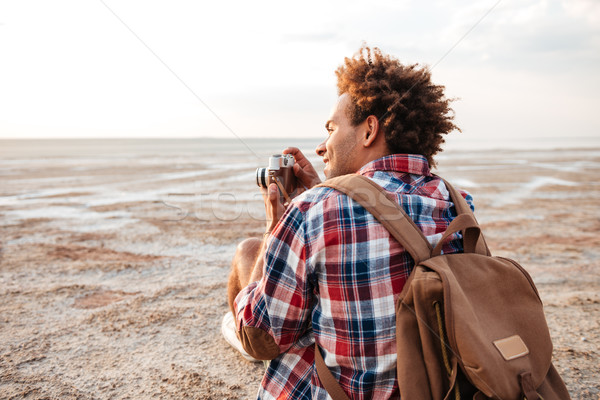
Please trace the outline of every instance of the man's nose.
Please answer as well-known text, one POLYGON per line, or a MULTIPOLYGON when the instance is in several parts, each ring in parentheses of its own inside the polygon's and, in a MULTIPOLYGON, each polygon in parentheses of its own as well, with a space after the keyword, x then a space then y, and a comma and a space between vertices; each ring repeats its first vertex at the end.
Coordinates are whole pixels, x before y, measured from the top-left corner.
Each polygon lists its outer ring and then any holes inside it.
POLYGON ((319 156, 323 157, 326 151, 326 145, 327 139, 326 139, 316 147, 316 152, 319 156))

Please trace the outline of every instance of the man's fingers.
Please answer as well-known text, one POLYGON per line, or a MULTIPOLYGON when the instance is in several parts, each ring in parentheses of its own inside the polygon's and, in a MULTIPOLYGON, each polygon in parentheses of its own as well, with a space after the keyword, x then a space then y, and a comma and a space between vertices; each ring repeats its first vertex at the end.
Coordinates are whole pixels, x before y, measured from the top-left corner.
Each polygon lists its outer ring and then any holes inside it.
POLYGON ((296 147, 288 147, 281 152, 284 154, 291 154, 295 156, 298 154, 302 155, 302 152, 296 147))
POLYGON ((277 184, 273 183, 272 182, 269 186, 268 194, 269 198, 269 201, 272 203, 278 201, 278 189, 277 184))
POLYGON ((294 174, 302 184, 304 186, 307 188, 311 188, 316 185, 320 183, 320 180, 317 173, 312 166, 308 170, 308 171, 298 164, 293 165, 294 174))
POLYGON ((296 162, 294 165, 293 170, 295 175, 305 188, 311 188, 317 184, 321 182, 317 172, 312 164, 303 154, 298 148, 294 147, 289 147, 283 150, 283 154, 292 154, 294 157, 296 162))
POLYGON ((294 164, 293 169, 295 176, 303 183, 306 178, 306 173, 301 167, 299 164, 294 164))
POLYGON ((293 155, 296 162, 297 165, 298 163, 301 167, 305 167, 307 164, 311 164, 308 160, 301 151, 301 150, 295 147, 288 147, 281 152, 284 154, 291 154, 293 155))

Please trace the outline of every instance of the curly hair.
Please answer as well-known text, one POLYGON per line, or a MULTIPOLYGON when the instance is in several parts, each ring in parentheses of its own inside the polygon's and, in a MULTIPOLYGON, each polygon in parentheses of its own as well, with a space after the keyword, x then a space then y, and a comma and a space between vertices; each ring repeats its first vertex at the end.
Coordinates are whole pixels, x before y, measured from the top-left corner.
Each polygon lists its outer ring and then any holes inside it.
POLYGON ((347 110, 351 123, 355 126, 363 122, 368 116, 373 115, 378 118, 385 136, 387 146, 391 153, 421 154, 426 157, 431 166, 435 166, 433 156, 442 150, 441 146, 444 142, 443 135, 455 130, 461 131, 453 122, 454 114, 450 106, 451 99, 447 99, 444 94, 445 86, 435 85, 431 82, 431 75, 427 68, 420 68, 419 64, 403 65, 397 59, 383 53, 377 48, 372 49, 365 45, 351 58, 345 58, 344 64, 336 70, 338 94, 348 93, 351 100, 347 110))

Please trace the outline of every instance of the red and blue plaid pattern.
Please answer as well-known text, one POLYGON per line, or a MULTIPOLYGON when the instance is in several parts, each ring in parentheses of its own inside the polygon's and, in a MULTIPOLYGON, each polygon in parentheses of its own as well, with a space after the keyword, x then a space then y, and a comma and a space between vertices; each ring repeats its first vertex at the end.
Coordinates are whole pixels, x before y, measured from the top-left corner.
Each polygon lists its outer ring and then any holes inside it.
MULTIPOLYGON (((414 265, 411 257, 377 220, 361 206, 343 194, 330 188, 320 187, 305 192, 293 201, 269 239, 263 280, 251 284, 238 295, 236 302, 238 329, 243 325, 261 328, 273 337, 282 352, 268 367, 258 394, 258 399, 326 399, 327 395, 316 374, 314 363, 314 342, 318 342, 326 363, 344 390, 352 399, 384 399, 398 397, 396 374, 395 321, 395 303, 414 265)), ((370 162, 359 171, 396 196, 398 202, 424 233, 430 243, 435 246, 456 213, 443 181, 431 174, 426 159, 418 155, 392 155, 370 162)), ((463 251, 459 235, 443 247, 446 253, 463 251)), ((472 197, 464 192, 466 198, 472 208, 472 197)))

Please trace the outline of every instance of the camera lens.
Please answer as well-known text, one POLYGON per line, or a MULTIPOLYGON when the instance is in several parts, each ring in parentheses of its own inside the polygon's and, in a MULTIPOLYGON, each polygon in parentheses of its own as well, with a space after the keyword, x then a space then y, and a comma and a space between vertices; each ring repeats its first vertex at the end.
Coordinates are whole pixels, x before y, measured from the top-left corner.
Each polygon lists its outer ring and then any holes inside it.
POLYGON ((259 187, 267 188, 268 186, 268 175, 267 168, 257 168, 256 173, 256 182, 259 187))

